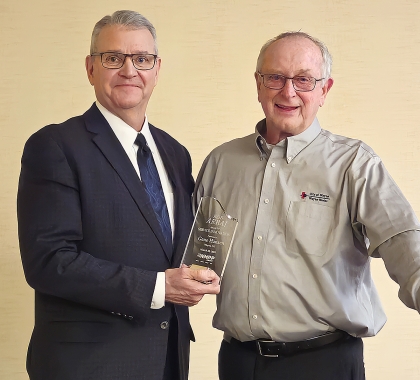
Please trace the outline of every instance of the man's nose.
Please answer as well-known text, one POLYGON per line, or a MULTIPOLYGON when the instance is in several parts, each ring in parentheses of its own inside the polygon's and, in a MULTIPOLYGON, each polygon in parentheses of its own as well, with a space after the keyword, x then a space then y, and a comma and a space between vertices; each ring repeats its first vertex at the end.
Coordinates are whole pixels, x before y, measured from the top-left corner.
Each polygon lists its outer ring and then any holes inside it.
POLYGON ((137 70, 134 66, 131 57, 126 56, 123 65, 120 69, 120 75, 122 75, 128 77, 133 77, 137 75, 137 70))
POLYGON ((292 79, 288 78, 287 78, 284 86, 281 90, 281 91, 284 95, 291 96, 295 96, 296 94, 296 90, 294 89, 292 79))

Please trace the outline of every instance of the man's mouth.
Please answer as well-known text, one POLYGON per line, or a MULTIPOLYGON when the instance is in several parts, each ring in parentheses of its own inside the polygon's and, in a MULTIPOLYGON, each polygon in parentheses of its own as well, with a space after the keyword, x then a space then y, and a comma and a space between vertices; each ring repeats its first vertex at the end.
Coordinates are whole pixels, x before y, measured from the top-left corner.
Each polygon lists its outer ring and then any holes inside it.
POLYGON ((278 104, 275 104, 275 106, 281 110, 286 111, 293 111, 297 109, 299 107, 295 106, 296 107, 290 106, 286 106, 278 104))

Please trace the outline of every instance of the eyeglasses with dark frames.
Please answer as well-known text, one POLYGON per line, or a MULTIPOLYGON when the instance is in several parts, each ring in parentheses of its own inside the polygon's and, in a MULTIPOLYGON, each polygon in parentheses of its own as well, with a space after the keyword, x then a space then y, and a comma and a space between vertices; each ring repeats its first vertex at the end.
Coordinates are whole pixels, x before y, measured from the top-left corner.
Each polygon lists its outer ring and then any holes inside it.
POLYGON ((155 54, 148 54, 144 53, 134 54, 127 54, 116 52, 103 52, 99 53, 94 53, 90 56, 101 56, 101 63, 104 68, 111 69, 120 69, 124 64, 127 57, 131 58, 134 67, 138 70, 152 70, 156 63, 157 55, 155 54))
POLYGON ((263 74, 257 71, 257 73, 262 79, 264 86, 270 89, 281 90, 285 86, 287 79, 291 80, 294 90, 300 92, 308 92, 313 91, 315 87, 317 82, 326 79, 324 78, 316 79, 312 77, 308 76, 303 76, 287 77, 283 75, 279 74, 263 74))

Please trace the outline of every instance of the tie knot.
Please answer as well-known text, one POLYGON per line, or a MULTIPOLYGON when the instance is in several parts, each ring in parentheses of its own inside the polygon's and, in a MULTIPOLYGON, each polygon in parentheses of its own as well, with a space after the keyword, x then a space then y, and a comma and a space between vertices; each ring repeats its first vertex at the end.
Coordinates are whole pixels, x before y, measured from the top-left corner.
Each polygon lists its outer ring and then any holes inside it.
POLYGON ((138 145, 139 149, 140 150, 148 153, 149 151, 150 153, 150 149, 148 146, 145 138, 143 134, 142 133, 138 133, 137 138, 136 136, 135 144, 138 145))

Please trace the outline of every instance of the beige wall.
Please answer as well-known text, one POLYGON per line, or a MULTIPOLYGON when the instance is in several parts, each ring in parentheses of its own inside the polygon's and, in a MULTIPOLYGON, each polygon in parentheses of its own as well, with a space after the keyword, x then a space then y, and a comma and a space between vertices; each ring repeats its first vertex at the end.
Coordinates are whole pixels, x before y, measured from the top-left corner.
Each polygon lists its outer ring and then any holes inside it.
MULTIPOLYGON (((256 98, 253 72, 259 48, 266 40, 283 31, 301 29, 326 41, 334 58, 333 74, 335 83, 319 116, 322 126, 334 132, 365 140, 379 155, 420 216, 419 148, 420 92, 420 11, 420 0, 297 0, 293 1, 255 0, 174 0, 137 1, 83 0, 61 1, 54 0, 20 1, 1 0, 0 5, 1 34, 0 127, 0 165, 2 169, 0 199, 0 236, 2 244, 0 271, 0 380, 19 380, 28 379, 24 367, 26 349, 33 322, 33 294, 25 282, 21 268, 16 234, 15 198, 22 147, 29 135, 47 123, 62 121, 87 109, 95 98, 84 73, 84 57, 88 53, 90 33, 95 21, 116 8, 137 10, 147 16, 157 27, 162 63, 161 77, 148 111, 150 120, 176 137, 190 149, 196 174, 204 157, 215 146, 227 140, 250 133, 262 114, 256 98)), ((377 337, 365 340, 367 376, 369 380, 405 379, 414 380, 420 377, 420 318, 417 313, 404 307, 397 297, 398 288, 388 277, 381 261, 375 260, 374 276, 389 319, 387 325, 377 337)), ((220 333, 210 327, 215 298, 208 296, 190 312, 198 341, 192 348, 191 380, 217 380, 216 364, 220 333)))

